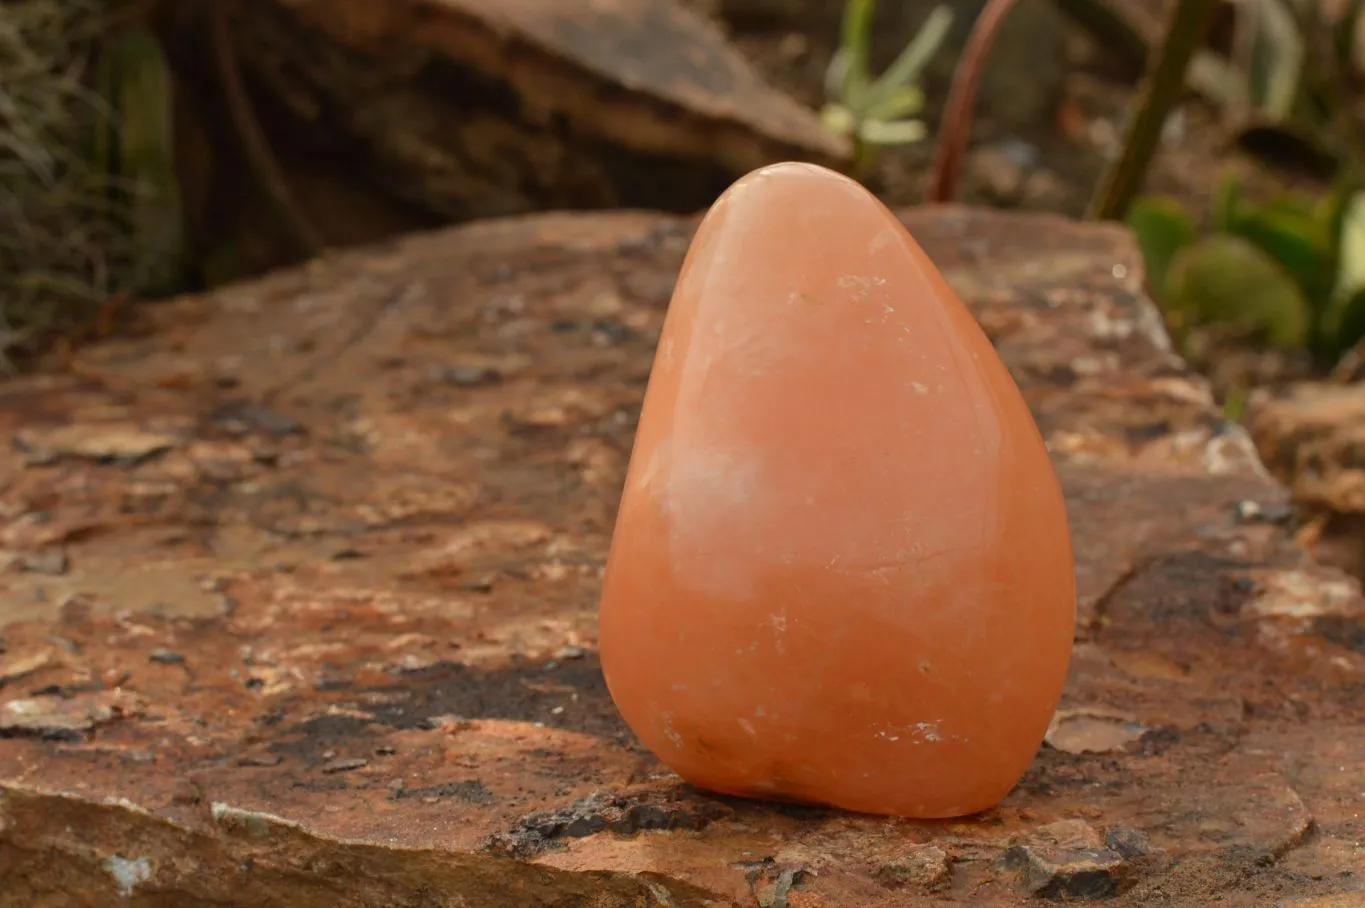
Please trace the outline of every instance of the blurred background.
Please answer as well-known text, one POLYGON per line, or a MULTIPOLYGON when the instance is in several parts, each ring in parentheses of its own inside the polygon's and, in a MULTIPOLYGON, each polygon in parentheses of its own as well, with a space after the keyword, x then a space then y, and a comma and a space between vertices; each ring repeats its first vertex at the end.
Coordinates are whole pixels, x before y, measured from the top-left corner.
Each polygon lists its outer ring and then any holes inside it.
POLYGON ((1147 283, 1181 352, 1210 379, 1229 419, 1249 425, 1266 459, 1314 514, 1303 535, 1360 574, 1365 544, 1365 397, 1355 390, 1365 370, 1365 208, 1361 177, 1365 18, 1358 0, 420 0, 4 0, 0 13, 0 369, 11 372, 78 355, 81 344, 133 325, 139 306, 304 262, 329 250, 462 222, 550 210, 641 208, 696 214, 743 172, 779 159, 811 160, 852 173, 893 207, 950 202, 1122 222, 1135 232, 1147 265, 1147 283))

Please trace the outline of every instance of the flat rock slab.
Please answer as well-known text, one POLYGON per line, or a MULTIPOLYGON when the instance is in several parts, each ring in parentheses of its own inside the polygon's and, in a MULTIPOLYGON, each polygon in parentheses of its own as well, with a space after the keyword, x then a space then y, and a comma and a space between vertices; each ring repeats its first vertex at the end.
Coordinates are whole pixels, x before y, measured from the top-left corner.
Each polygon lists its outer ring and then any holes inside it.
POLYGON ((1104 899, 1122 905, 1355 904, 1365 886, 1365 615, 1355 583, 1312 563, 1279 522, 1288 494, 1265 474, 1245 433, 1219 416, 1206 386, 1170 352, 1127 234, 1114 227, 948 208, 907 212, 905 220, 974 309, 1024 389, 1055 456, 1073 517, 1082 597, 1074 666, 1062 709, 1029 774, 997 809, 958 822, 916 823, 720 798, 688 788, 639 747, 613 710, 595 659, 595 609, 606 546, 655 340, 694 220, 631 214, 537 217, 472 225, 351 252, 215 294, 149 308, 130 336, 87 349, 74 370, 0 384, 0 572, 0 905, 828 906, 1013 905, 1035 898, 1104 899))

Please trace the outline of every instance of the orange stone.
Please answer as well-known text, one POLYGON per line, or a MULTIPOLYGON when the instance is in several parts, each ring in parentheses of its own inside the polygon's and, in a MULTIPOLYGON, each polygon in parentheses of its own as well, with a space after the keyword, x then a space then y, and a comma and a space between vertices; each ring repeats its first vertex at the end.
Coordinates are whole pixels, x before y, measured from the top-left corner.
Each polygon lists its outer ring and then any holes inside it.
POLYGON ((1039 748, 1067 676, 1075 621, 1075 572, 1065 503, 1044 442, 1020 391, 977 322, 901 223, 856 181, 817 166, 788 163, 755 170, 725 192, 703 220, 687 255, 664 324, 642 410, 606 570, 600 612, 600 654, 609 690, 626 722, 657 758, 697 787, 739 796, 830 805, 855 811, 919 818, 957 817, 992 807, 1014 787, 1039 748))

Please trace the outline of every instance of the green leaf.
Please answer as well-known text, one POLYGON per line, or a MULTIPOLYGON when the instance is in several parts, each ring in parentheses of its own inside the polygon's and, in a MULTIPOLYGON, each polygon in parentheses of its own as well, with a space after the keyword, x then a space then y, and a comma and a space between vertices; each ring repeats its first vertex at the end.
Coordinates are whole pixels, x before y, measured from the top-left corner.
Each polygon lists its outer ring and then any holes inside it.
POLYGON ((1189 213, 1176 199, 1164 196, 1149 195, 1134 199, 1126 217, 1127 226, 1134 232, 1141 251, 1147 272, 1148 284, 1155 297, 1165 297, 1168 268, 1172 259, 1179 250, 1194 243, 1197 238, 1193 220, 1189 213))
POLYGON ((1249 88, 1242 72, 1229 61, 1209 50, 1200 50, 1195 53, 1190 61, 1186 76, 1187 83, 1226 113, 1243 117, 1250 106, 1249 88))
POLYGON ((870 114, 887 118, 897 114, 883 114, 879 110, 890 94, 916 81, 947 38, 953 19, 953 13, 945 6, 940 5, 933 9, 915 36, 873 85, 867 99, 867 109, 870 114))
POLYGON ((846 107, 837 103, 828 103, 821 109, 821 118, 823 129, 835 135, 849 135, 855 130, 857 121, 853 113, 846 107))
POLYGON ((1297 284, 1274 259, 1248 240, 1232 235, 1213 235, 1179 251, 1172 260, 1167 277, 1167 306, 1189 324, 1217 323, 1236 326, 1274 346, 1287 348, 1303 346, 1309 337, 1310 307, 1297 284))
POLYGON ((1340 252, 1343 235, 1351 205, 1360 189, 1360 181, 1345 170, 1341 170, 1336 177, 1332 190, 1320 198, 1315 208, 1315 215, 1323 225, 1330 244, 1340 252))
POLYGON ((1255 0, 1249 11, 1255 25, 1250 71, 1253 100, 1256 107, 1272 120, 1281 121, 1289 117, 1297 100, 1304 63, 1304 41, 1294 16, 1281 0, 1255 0))
POLYGON ((1296 282, 1309 301, 1319 310, 1325 307, 1331 294, 1335 270, 1335 252, 1325 225, 1310 207, 1284 199, 1267 203, 1244 212, 1231 224, 1228 232, 1252 242, 1275 260, 1296 282))
POLYGON ((883 96, 870 104, 865 112, 868 118, 887 121, 905 118, 918 113, 924 109, 925 97, 921 88, 915 84, 903 87, 888 95, 883 96))
POLYGON ((1225 170, 1219 178, 1214 194, 1212 206, 1212 220, 1214 229, 1219 232, 1230 232, 1240 216, 1241 204, 1240 179, 1232 170, 1225 170))
POLYGON ((108 50, 115 82, 119 122, 117 159, 119 175, 132 187, 130 213, 137 254, 133 278, 138 290, 155 294, 175 291, 183 275, 184 239, 181 194, 174 162, 173 90, 169 66, 156 35, 145 28, 131 28, 115 35, 108 50))
POLYGON ((1282 218, 1292 221, 1313 222, 1319 219, 1318 199, 1283 195, 1261 203, 1254 208, 1255 214, 1272 218, 1282 218))
POLYGON ((1324 331, 1328 340, 1329 356, 1334 360, 1365 337, 1365 288, 1359 288, 1354 292, 1342 298, 1334 309, 1324 331))
POLYGON ((875 0, 847 0, 842 23, 838 56, 842 70, 838 100, 851 110, 860 112, 863 108, 870 83, 869 66, 869 49, 872 20, 875 12, 875 0))
POLYGON ((1340 299, 1354 295, 1365 286, 1365 193, 1353 193, 1341 207, 1340 222, 1337 236, 1338 268, 1335 277, 1334 296, 1340 299))
POLYGON ((887 145, 910 144, 920 141, 925 137, 927 130, 924 124, 917 120, 902 120, 889 122, 878 120, 866 120, 860 125, 859 138, 864 142, 874 145, 887 145))

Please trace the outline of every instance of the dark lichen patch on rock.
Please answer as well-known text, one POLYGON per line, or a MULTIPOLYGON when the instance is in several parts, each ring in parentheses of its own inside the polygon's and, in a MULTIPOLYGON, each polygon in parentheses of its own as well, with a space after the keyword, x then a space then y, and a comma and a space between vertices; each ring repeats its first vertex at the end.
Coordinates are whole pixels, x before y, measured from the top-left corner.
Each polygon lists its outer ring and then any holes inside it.
POLYGON ((626 836, 648 830, 700 830, 715 821, 731 816, 733 811, 718 800, 691 796, 681 788, 625 794, 596 793, 563 808, 533 813, 525 817, 511 830, 491 836, 485 845, 488 850, 524 858, 549 848, 562 847, 564 840, 584 837, 606 832, 626 836))
POLYGON ((393 800, 414 799, 428 799, 439 800, 448 798, 472 804, 488 804, 493 800, 493 796, 486 786, 479 780, 470 780, 413 788, 409 788, 398 779, 398 784, 390 786, 392 792, 390 796, 393 800))
POLYGON ((393 730, 429 730, 482 720, 502 720, 528 723, 608 739, 632 748, 639 747, 613 708, 595 654, 573 650, 572 657, 561 661, 518 662, 505 668, 475 668, 450 660, 399 673, 402 682, 379 686, 315 685, 316 694, 335 694, 334 712, 288 723, 288 707, 268 715, 268 723, 277 727, 268 749, 273 754, 313 763, 323 762, 327 753, 364 750, 393 730))
POLYGON ((1253 592, 1250 586, 1238 581, 1254 566, 1244 561, 1197 551, 1186 551, 1153 558, 1138 575, 1111 608, 1111 612, 1120 609, 1139 609, 1144 618, 1155 623, 1204 621, 1212 615, 1235 615, 1253 592), (1192 595, 1191 588, 1199 588, 1200 594, 1192 595))
POLYGON ((299 760, 306 764, 323 764, 334 756, 335 751, 364 747, 367 740, 375 738, 377 734, 371 721, 353 715, 323 715, 308 718, 273 735, 267 751, 274 756, 299 760))
POLYGON ((437 719, 460 720, 497 719, 530 722, 624 742, 634 740, 612 705, 595 652, 570 660, 521 664, 499 669, 475 669, 457 662, 445 661, 414 671, 404 672, 401 684, 366 689, 365 694, 401 694, 403 699, 369 708, 376 722, 400 729, 425 727, 437 719))

